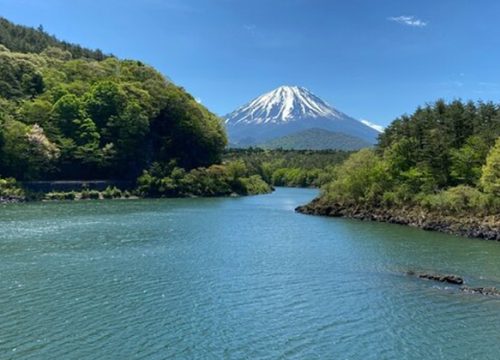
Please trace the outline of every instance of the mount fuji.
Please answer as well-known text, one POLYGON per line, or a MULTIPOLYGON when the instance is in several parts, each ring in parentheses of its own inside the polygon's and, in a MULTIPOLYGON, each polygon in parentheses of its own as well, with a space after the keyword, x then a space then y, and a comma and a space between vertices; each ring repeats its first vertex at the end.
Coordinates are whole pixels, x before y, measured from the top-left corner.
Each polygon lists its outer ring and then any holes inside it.
POLYGON ((282 86, 274 90, 262 95, 224 117, 226 128, 228 132, 230 143, 236 146, 247 146, 258 145, 270 140, 302 132, 311 129, 321 129, 336 133, 337 137, 343 135, 360 139, 363 144, 374 144, 380 131, 337 110, 305 88, 296 86, 282 86))

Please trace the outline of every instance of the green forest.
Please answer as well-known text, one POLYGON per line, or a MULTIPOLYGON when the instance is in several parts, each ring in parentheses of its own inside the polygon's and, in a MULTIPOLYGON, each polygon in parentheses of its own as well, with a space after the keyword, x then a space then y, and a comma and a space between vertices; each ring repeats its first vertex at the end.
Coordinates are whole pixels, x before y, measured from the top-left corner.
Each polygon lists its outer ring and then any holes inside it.
MULTIPOLYGON (((220 119, 200 104, 182 88, 169 81, 157 71, 139 61, 123 60, 61 41, 45 33, 42 28, 36 29, 15 25, 4 19, 0 20, 0 177, 19 181, 42 180, 55 180, 118 179, 135 180, 140 176, 142 184, 148 176, 168 177, 167 170, 181 169, 188 175, 191 171, 210 172, 206 168, 221 162, 222 153, 227 143, 226 135, 220 119)), ((242 180, 247 186, 242 193, 251 193, 250 186, 260 179, 254 178, 242 180)), ((11 192, 13 180, 8 180, 2 185, 3 193, 11 192)), ((197 189, 196 194, 219 194, 219 190, 197 189)), ((183 193, 191 191, 184 188, 183 193)))
POLYGON ((386 208, 416 207, 431 212, 454 215, 459 214, 494 215, 500 213, 500 106, 490 103, 453 101, 448 103, 441 100, 435 103, 419 108, 411 115, 405 115, 395 120, 380 137, 378 145, 373 149, 365 149, 351 155, 335 172, 334 179, 324 187, 319 204, 334 204, 345 207, 386 208))
POLYGON ((335 172, 335 167, 348 158, 350 152, 335 150, 290 150, 278 149, 274 150, 255 148, 250 148, 246 149, 230 149, 225 152, 223 156, 224 161, 229 162, 242 161, 250 174, 258 175, 268 183, 274 186, 305 187, 320 187, 333 180, 333 175, 335 172))

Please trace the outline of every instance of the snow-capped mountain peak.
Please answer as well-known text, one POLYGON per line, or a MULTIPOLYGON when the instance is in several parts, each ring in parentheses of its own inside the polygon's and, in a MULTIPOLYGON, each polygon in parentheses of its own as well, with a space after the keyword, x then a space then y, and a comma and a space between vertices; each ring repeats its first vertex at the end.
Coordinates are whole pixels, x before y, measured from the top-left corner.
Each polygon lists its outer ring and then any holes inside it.
POLYGON ((337 133, 341 133, 359 138, 370 143, 375 143, 379 133, 371 127, 337 110, 305 88, 296 86, 282 86, 260 96, 239 108, 225 117, 225 123, 231 144, 257 144, 268 140, 314 128, 326 130, 337 133))
POLYGON ((333 108, 328 104, 305 88, 296 86, 282 86, 274 90, 264 94, 238 109, 226 117, 226 124, 234 125, 240 123, 254 124, 275 123, 281 123, 298 120, 304 118, 311 118, 342 117, 342 114, 333 108))

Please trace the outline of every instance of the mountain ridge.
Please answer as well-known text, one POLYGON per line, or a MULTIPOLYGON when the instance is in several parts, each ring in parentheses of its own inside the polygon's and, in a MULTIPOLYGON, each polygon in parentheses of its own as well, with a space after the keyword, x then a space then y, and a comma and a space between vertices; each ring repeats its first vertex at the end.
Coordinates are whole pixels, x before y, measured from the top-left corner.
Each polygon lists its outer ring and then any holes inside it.
POLYGON ((304 87, 294 86, 281 86, 252 100, 224 117, 226 127, 231 143, 252 145, 313 128, 318 128, 359 138, 372 144, 376 142, 379 132, 371 127, 338 110, 304 87))
POLYGON ((362 140, 362 139, 341 133, 337 133, 322 129, 316 128, 312 128, 270 140, 258 145, 261 147, 267 149, 301 150, 327 150, 334 149, 346 151, 354 151, 373 146, 371 144, 362 140))

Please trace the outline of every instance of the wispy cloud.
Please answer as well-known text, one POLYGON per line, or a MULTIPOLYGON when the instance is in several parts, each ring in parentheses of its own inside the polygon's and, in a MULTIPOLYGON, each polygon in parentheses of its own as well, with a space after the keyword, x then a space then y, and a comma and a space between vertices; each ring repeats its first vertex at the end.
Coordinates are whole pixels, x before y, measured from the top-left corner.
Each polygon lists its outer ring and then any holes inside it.
POLYGON ((428 22, 422 20, 417 18, 414 16, 400 16, 396 17, 389 17, 388 20, 391 21, 404 25, 414 27, 423 27, 427 26, 428 22))
POLYGON ((254 24, 246 24, 243 26, 245 30, 251 33, 255 32, 256 28, 256 25, 254 24))

